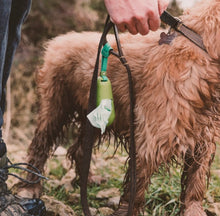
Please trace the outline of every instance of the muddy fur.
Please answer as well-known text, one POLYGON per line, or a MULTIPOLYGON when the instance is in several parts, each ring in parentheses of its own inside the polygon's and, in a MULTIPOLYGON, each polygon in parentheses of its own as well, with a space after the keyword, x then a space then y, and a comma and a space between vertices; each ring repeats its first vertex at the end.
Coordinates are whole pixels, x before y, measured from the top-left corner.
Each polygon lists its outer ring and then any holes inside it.
MULTIPOLYGON (((181 182, 182 186, 181 201, 183 205, 181 209, 181 215, 188 216, 206 216, 202 204, 205 192, 211 164, 215 151, 215 143, 219 136, 220 123, 219 119, 220 115, 220 23, 220 0, 206 0, 189 11, 185 12, 182 18, 185 24, 201 35, 208 52, 207 54, 183 36, 177 36, 170 45, 158 45, 161 31, 159 30, 144 37, 138 35, 122 34, 120 38, 126 58, 132 70, 136 102, 135 109, 135 129, 137 173, 137 193, 135 201, 135 211, 134 216, 136 216, 145 202, 144 195, 153 173, 157 172, 161 165, 169 166, 172 159, 181 161, 183 168, 181 182)), ((29 162, 43 171, 45 163, 54 148, 57 139, 63 137, 63 129, 74 123, 79 129, 79 135, 68 151, 69 158, 76 161, 76 170, 80 170, 82 152, 81 147, 91 80, 100 33, 89 32, 79 33, 71 32, 53 39, 46 44, 43 67, 39 70, 37 82, 40 98, 40 108, 37 127, 33 140, 28 150, 29 162)), ((129 136, 129 103, 127 73, 116 57, 110 55, 108 69, 108 76, 112 83, 116 115, 115 123, 107 131, 121 138, 121 142, 125 142, 129 136)), ((129 194, 129 182, 125 180, 124 190, 119 208, 113 215, 125 216, 128 204, 129 194)), ((30 188, 29 191, 32 196, 39 196, 40 184, 30 188)), ((117 49, 112 35, 108 39, 114 49, 117 49)), ((97 140, 100 132, 97 128, 97 140)), ((30 174, 29 179, 34 179, 30 174)))

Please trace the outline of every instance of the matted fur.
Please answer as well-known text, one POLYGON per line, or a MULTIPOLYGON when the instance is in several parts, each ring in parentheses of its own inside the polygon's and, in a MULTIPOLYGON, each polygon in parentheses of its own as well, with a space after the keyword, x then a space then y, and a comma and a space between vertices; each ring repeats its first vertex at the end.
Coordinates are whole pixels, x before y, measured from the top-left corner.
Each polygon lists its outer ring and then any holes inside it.
MULTIPOLYGON (((219 137, 220 97, 220 0, 206 0, 183 15, 182 19, 186 25, 202 36, 207 54, 183 36, 176 37, 171 45, 158 45, 160 31, 144 36, 133 36, 129 34, 122 34, 120 38, 125 55, 132 71, 136 101, 135 110, 135 129, 137 172, 137 193, 135 201, 135 216, 144 203, 144 194, 150 181, 150 177, 157 171, 160 165, 169 164, 172 159, 183 159, 182 189, 181 198, 183 205, 180 215, 189 216, 202 216, 206 215, 201 205, 206 188, 206 182, 210 169, 210 165, 215 152, 215 143, 219 137)), ((79 126, 80 133, 79 137, 71 147, 68 152, 69 157, 76 161, 77 170, 80 169, 82 151, 80 146, 82 141, 83 131, 91 81, 100 33, 89 32, 79 33, 72 32, 55 38, 47 43, 44 58, 44 63, 38 74, 38 82, 39 93, 41 97, 38 123, 34 138, 29 148, 29 162, 43 171, 44 165, 52 150, 56 139, 62 136, 63 126, 69 126, 72 121, 79 126)), ((112 83, 116 115, 115 121, 109 130, 126 140, 129 135, 129 104, 127 72, 116 57, 110 55, 108 69, 108 76, 112 83)), ((125 181, 124 190, 119 208, 113 215, 125 216, 128 204, 129 194, 129 182, 125 181)), ((38 196, 39 185, 29 189, 38 196)), ((109 41, 113 48, 117 47, 111 35, 109 41)), ((97 137, 100 132, 97 129, 97 137)))

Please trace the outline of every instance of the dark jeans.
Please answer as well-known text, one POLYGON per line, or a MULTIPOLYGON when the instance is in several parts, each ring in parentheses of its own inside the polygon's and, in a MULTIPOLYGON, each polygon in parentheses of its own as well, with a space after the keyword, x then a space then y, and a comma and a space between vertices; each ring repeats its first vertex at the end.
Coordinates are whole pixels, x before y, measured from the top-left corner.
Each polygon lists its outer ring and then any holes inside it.
POLYGON ((31 4, 31 0, 0 0, 0 128, 2 127, 3 121, 3 116, 5 108, 5 90, 6 84, 10 71, 14 54, 19 42, 20 38, 21 31, 21 27, 30 9, 31 4))

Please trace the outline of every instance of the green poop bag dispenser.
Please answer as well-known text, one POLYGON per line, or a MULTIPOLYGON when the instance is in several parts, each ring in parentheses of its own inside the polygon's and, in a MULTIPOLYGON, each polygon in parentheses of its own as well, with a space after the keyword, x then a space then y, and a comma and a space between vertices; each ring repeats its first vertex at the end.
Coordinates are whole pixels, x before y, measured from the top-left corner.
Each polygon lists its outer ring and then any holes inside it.
POLYGON ((107 64, 109 55, 109 51, 112 49, 110 45, 107 43, 103 46, 102 53, 102 58, 101 71, 100 75, 97 80, 97 106, 99 106, 102 100, 105 99, 110 99, 111 101, 111 105, 112 105, 110 117, 109 117, 107 126, 110 126, 113 122, 115 118, 115 112, 113 99, 112 88, 111 83, 106 74, 107 68, 107 64))
POLYGON ((102 100, 105 99, 110 99, 111 101, 111 105, 112 105, 110 117, 109 117, 107 126, 111 125, 113 123, 115 116, 115 112, 113 99, 111 83, 109 79, 105 80, 100 76, 99 75, 97 82, 97 106, 99 106, 102 100))

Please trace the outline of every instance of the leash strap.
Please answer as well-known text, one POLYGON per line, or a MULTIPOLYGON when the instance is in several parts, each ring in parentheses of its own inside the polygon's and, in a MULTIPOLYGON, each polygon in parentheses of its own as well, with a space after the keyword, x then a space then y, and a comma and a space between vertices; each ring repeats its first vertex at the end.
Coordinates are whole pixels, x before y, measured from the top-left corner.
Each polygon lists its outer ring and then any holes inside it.
POLYGON ((132 76, 130 67, 125 57, 124 56, 121 46, 118 33, 117 27, 115 25, 113 26, 117 45, 119 54, 119 57, 122 64, 123 64, 127 71, 129 86, 130 107, 130 122, 129 127, 130 125, 129 150, 129 155, 130 161, 129 159, 130 177, 129 175, 130 181, 130 195, 128 211, 128 216, 132 216, 133 214, 134 203, 135 199, 136 191, 136 146, 134 136, 135 128, 134 121, 135 117, 134 112, 135 100, 134 93, 132 76))
POLYGON ((6 161, 11 165, 6 165, 6 166, 0 169, 0 183, 6 181, 8 177, 8 175, 15 177, 21 181, 30 184, 35 184, 40 182, 42 178, 43 179, 48 180, 48 178, 44 177, 38 169, 34 166, 28 163, 15 163, 13 164, 7 157, 6 161), (34 175, 37 176, 37 180, 34 181, 30 181, 21 177, 14 173, 10 173, 9 170, 10 169, 19 169, 25 171, 34 175), (30 167, 28 168, 22 167, 24 166, 30 167), (32 169, 29 169, 30 168, 32 169))
MULTIPOLYGON (((82 145, 83 153, 82 159, 83 163, 82 164, 82 168, 80 172, 80 187, 81 203, 83 211, 85 216, 91 216, 91 214, 89 208, 87 197, 87 191, 88 175, 90 167, 91 158, 93 146, 95 139, 94 135, 95 133, 95 129, 90 123, 88 119, 86 117, 85 133, 83 139, 82 145)), ((100 53, 101 51, 102 45, 106 43, 106 36, 113 24, 109 21, 109 17, 108 17, 105 24, 105 28, 103 32, 99 43, 97 56, 91 84, 89 100, 87 114, 88 114, 93 110, 96 108, 96 95, 97 83, 99 64, 100 53)))
MULTIPOLYGON (((131 72, 130 68, 123 54, 118 35, 117 27, 111 22, 108 15, 105 25, 99 44, 95 67, 94 69, 90 91, 89 101, 87 113, 89 113, 96 108, 96 95, 97 83, 99 64, 100 54, 102 47, 107 43, 106 36, 113 26, 118 50, 118 54, 111 50, 109 52, 119 58, 121 62, 125 67, 127 71, 128 75, 129 85, 130 107, 130 123, 129 158, 130 175, 131 190, 129 203, 128 212, 127 216, 133 216, 134 201, 136 192, 136 158, 134 132, 134 104, 135 104, 131 72)), ((94 135, 95 133, 95 129, 90 123, 88 119, 86 119, 85 135, 84 136, 82 145, 83 151, 82 163, 82 167, 80 175, 80 186, 81 202, 83 211, 85 216, 91 216, 91 215, 87 198, 87 190, 88 176, 90 165, 93 146, 95 139, 94 135)))
POLYGON ((184 25, 182 21, 174 17, 166 11, 164 11, 160 18, 161 18, 162 21, 170 26, 178 32, 185 36, 187 38, 191 41, 196 45, 202 49, 206 52, 208 52, 207 51, 203 43, 203 41, 200 35, 199 35, 191 29, 184 25))

